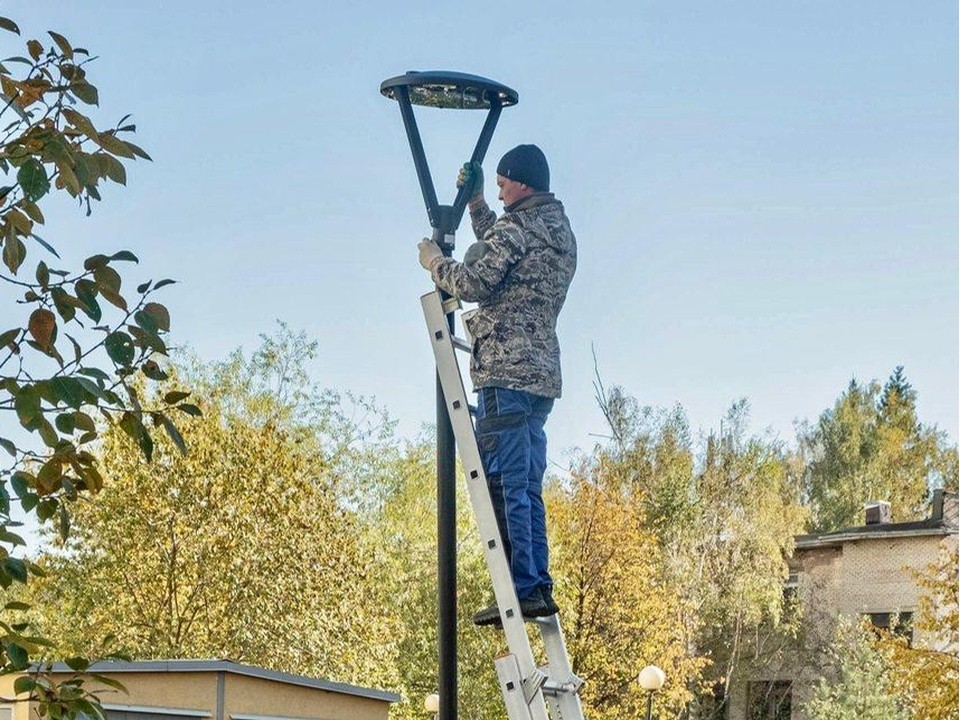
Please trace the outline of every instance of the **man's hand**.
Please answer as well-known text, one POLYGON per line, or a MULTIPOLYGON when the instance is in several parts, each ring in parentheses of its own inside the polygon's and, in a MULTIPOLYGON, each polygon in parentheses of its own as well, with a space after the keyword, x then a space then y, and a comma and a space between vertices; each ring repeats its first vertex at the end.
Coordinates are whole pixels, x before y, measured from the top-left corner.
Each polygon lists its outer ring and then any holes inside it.
POLYGON ((443 254, 439 246, 430 239, 424 238, 418 245, 419 257, 419 261, 422 267, 427 270, 432 272, 432 266, 439 260, 443 258, 443 254))
POLYGON ((470 199, 478 198, 483 196, 483 184, 484 180, 482 167, 479 163, 473 162, 468 162, 463 165, 458 174, 456 187, 467 187, 470 199))

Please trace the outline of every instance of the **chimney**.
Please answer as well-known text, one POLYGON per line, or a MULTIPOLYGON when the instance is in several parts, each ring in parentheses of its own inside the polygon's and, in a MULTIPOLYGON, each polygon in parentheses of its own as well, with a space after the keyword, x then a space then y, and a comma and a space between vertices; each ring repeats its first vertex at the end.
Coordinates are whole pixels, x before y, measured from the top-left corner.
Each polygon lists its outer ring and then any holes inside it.
POLYGON ((886 524, 891 522, 891 507, 889 502, 883 501, 871 501, 864 504, 865 518, 865 525, 869 526, 873 525, 886 524))

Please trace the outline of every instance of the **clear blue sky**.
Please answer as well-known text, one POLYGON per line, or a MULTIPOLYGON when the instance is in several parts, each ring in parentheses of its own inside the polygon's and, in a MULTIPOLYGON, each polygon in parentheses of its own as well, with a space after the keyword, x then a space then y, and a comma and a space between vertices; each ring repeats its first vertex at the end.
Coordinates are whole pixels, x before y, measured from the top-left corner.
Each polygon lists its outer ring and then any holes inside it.
MULTIPOLYGON (((486 163, 491 200, 496 159, 518 142, 537 142, 550 158, 553 189, 564 202, 580 242, 580 267, 560 323, 566 391, 550 422, 553 461, 564 465, 563 447, 590 447, 604 424, 593 400, 593 345, 605 383, 623 385, 645 405, 686 407, 695 429, 716 427, 729 402, 745 395, 752 402, 753 427, 793 440, 793 420, 818 416, 853 378, 883 380, 900 363, 920 394, 922 419, 958 436, 958 282, 957 5, 955 1, 658 3, 211 2, 28 1, 4 3, 1 12, 19 23, 27 39, 54 29, 100 56, 90 72, 101 93, 101 124, 134 112, 138 141, 156 160, 131 169, 128 189, 111 188, 90 220, 68 208, 49 216, 46 234, 82 254, 128 247, 140 255, 143 274, 180 280, 163 294, 174 318, 174 339, 213 360, 240 344, 251 349, 279 318, 321 341, 313 376, 324 385, 376 396, 410 436, 433 417, 432 361, 417 298, 431 286, 416 262, 415 242, 429 229, 397 105, 378 95, 380 81, 411 69, 452 69, 491 77, 518 90, 520 105, 504 111, 486 163)), ((418 115, 441 201, 451 201, 456 168, 470 154, 483 114, 423 110, 418 115)), ((4 55, 20 53, 11 36, 3 35, 4 55)), ((458 254, 471 241, 464 224, 458 254)))

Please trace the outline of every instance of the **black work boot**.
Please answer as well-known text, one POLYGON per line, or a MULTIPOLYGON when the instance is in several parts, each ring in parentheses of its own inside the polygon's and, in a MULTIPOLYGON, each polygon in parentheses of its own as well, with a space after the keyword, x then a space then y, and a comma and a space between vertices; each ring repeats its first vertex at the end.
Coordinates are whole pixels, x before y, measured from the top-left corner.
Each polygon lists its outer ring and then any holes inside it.
MULTIPOLYGON (((532 619, 548 615, 553 614, 545 603, 541 594, 538 593, 530 598, 520 599, 520 608, 524 619, 532 619)), ((494 625, 502 625, 498 605, 495 603, 475 614, 474 619, 474 623, 479 626, 494 625)))
POLYGON ((542 613, 541 617, 550 616, 559 613, 559 608, 552 595, 552 587, 544 585, 539 587, 540 594, 545 606, 546 611, 542 613))

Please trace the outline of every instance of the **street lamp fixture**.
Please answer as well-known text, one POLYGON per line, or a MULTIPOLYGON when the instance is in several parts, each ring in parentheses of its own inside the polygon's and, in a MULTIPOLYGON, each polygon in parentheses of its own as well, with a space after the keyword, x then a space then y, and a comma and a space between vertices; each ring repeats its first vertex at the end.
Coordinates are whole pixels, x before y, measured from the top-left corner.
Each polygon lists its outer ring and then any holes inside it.
POLYGON ((439 695, 435 693, 426 696, 424 703, 424 711, 435 714, 439 712, 439 695))
MULTIPOLYGON (((487 115, 470 159, 472 163, 482 163, 503 107, 515 105, 519 99, 517 92, 493 80, 465 73, 446 71, 408 72, 403 75, 387 79, 380 84, 381 95, 398 102, 435 242, 446 256, 451 256, 454 247, 453 238, 469 199, 470 187, 459 188, 452 206, 439 204, 413 111, 413 105, 460 110, 487 110, 487 115)), ((438 596, 439 696, 437 700, 439 720, 457 720, 456 565, 456 459, 455 440, 438 375, 436 379, 438 552, 438 596)), ((451 333, 453 329, 453 314, 449 313, 447 318, 451 333)))
POLYGON ((648 692, 646 717, 646 720, 651 720, 652 714, 652 703, 654 693, 661 689, 665 681, 665 674, 663 670, 657 666, 650 665, 643 668, 638 675, 638 682, 642 688, 648 692))
POLYGON ((469 188, 461 187, 452 206, 443 206, 438 203, 412 106, 417 105, 445 109, 470 110, 488 110, 487 116, 471 158, 472 162, 482 163, 502 108, 517 104, 519 97, 517 92, 493 80, 470 74, 448 71, 410 71, 405 74, 382 81, 380 88, 381 95, 398 101, 431 226, 434 230, 434 240, 449 254, 447 235, 452 234, 458 226, 468 199, 469 188))

